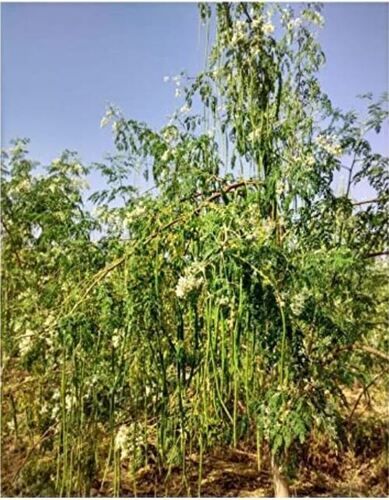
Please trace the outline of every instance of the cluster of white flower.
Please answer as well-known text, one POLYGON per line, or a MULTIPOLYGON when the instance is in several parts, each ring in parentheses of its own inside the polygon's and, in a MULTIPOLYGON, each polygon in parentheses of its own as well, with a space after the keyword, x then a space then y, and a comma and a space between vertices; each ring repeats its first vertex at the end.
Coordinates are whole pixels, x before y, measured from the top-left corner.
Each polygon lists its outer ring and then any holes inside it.
POLYGON ((291 19, 288 23, 287 27, 291 30, 296 29, 300 27, 302 23, 302 19, 300 18, 294 18, 296 19, 291 19))
POLYGON ((218 300, 218 304, 221 306, 225 306, 229 305, 230 301, 230 299, 226 296, 221 296, 218 300))
POLYGON ((71 411, 71 410, 76 403, 76 401, 77 401, 75 396, 67 394, 65 397, 65 405, 66 411, 71 411))
POLYGON ((268 11, 267 18, 266 20, 263 16, 260 16, 254 19, 252 23, 252 27, 255 29, 261 29, 264 34, 268 35, 274 32, 275 28, 273 24, 272 23, 270 14, 268 11))
POLYGON ((324 19, 322 15, 319 12, 308 9, 305 9, 302 14, 305 20, 309 21, 316 25, 321 26, 325 25, 324 24, 324 19))
POLYGON ((248 139, 251 141, 259 140, 261 137, 261 130, 262 129, 258 128, 251 131, 248 136, 248 139))
POLYGON ((120 452, 120 456, 122 460, 127 458, 135 453, 136 453, 138 447, 142 444, 142 440, 141 436, 136 434, 135 424, 130 424, 128 425, 121 425, 115 437, 114 446, 115 451, 120 452))
POLYGON ((190 266, 185 270, 184 275, 179 278, 176 288, 176 295, 178 298, 182 298, 189 294, 192 291, 200 287, 204 280, 203 276, 199 274, 203 272, 203 267, 199 264, 194 264, 190 266))
POLYGON ((77 189, 84 190, 89 188, 89 184, 87 180, 82 178, 73 178, 70 183, 71 187, 77 189))
POLYGON ((249 210, 248 219, 247 217, 249 231, 246 235, 246 241, 257 241, 262 242, 268 240, 272 234, 275 226, 275 222, 270 219, 271 218, 263 220, 259 224, 258 218, 258 214, 257 209, 253 206, 253 210, 249 210))
POLYGON ((189 113, 191 109, 189 105, 186 102, 180 109, 180 113, 183 114, 189 113))
POLYGON ((186 276, 181 276, 176 287, 176 294, 178 298, 182 298, 192 291, 200 287, 204 279, 201 277, 196 278, 196 277, 192 275, 186 276))
POLYGON ((111 105, 107 110, 100 123, 100 127, 102 128, 109 124, 113 118, 119 114, 119 110, 114 107, 111 105))
POLYGON ((10 149, 10 151, 11 155, 16 156, 20 155, 27 152, 27 150, 24 144, 23 143, 18 141, 13 148, 10 149))
POLYGON ((126 425, 121 425, 115 437, 115 440, 114 445, 115 451, 120 451, 121 457, 122 459, 127 457, 128 455, 128 446, 129 434, 129 429, 126 425))
POLYGON ((280 179, 276 181, 276 192, 277 196, 281 196, 284 192, 285 188, 285 182, 281 179, 280 179))
POLYGON ((161 159, 164 162, 168 162, 174 155, 174 150, 172 149, 168 149, 162 154, 161 159))
POLYGON ((273 24, 271 22, 267 22, 263 24, 262 29, 263 33, 266 35, 272 34, 273 33, 275 29, 273 24))
POLYGON ((181 85, 182 75, 177 75, 173 76, 165 76, 163 77, 163 81, 166 83, 170 81, 171 81, 177 86, 175 87, 180 87, 181 85))
POLYGON ((224 72, 223 68, 219 67, 219 68, 214 69, 212 72, 213 77, 215 78, 219 78, 223 76, 224 72))
POLYGON ((139 204, 132 210, 132 211, 127 214, 127 218, 126 216, 128 222, 131 223, 143 216, 146 212, 146 208, 143 205, 139 204))
POLYGON ((170 127, 167 127, 163 130, 161 135, 166 142, 171 143, 177 139, 177 134, 178 136, 177 129, 177 128, 173 126, 168 126, 170 127))
POLYGON ((207 136, 211 139, 213 139, 215 136, 215 128, 211 127, 213 128, 210 128, 207 132, 207 136))
POLYGON ((245 38, 246 30, 246 23, 243 21, 239 20, 235 22, 233 34, 231 40, 232 45, 236 45, 240 43, 245 38))
POLYGON ((293 295, 290 303, 290 307, 294 315, 299 316, 300 316, 304 309, 307 298, 307 292, 308 291, 304 290, 294 295, 293 295))
POLYGON ((252 58, 256 58, 259 54, 260 56, 261 51, 260 47, 257 45, 252 45, 250 49, 250 55, 252 58))
POLYGON ((45 333, 45 341, 50 350, 54 347, 55 339, 55 333, 56 333, 54 328, 56 321, 55 315, 49 314, 43 323, 44 328, 48 330, 45 333))
POLYGON ((319 135, 316 139, 316 141, 317 145, 329 154, 335 156, 340 156, 342 153, 342 148, 340 144, 336 141, 336 137, 333 135, 326 136, 324 135, 319 135))
POLYGON ((313 155, 308 155, 306 159, 305 158, 305 162, 308 167, 313 167, 311 166, 315 165, 316 161, 313 155))
POLYGON ((18 185, 18 190, 21 191, 28 191, 30 189, 31 185, 31 183, 29 179, 23 179, 18 185))
POLYGON ((52 398, 51 398, 54 403, 52 407, 51 416, 51 418, 56 419, 60 412, 60 406, 59 402, 60 398, 60 393, 58 389, 56 389, 53 393, 52 398))
POLYGON ((25 335, 23 335, 19 341, 19 346, 20 356, 24 356, 30 351, 33 346, 33 340, 34 332, 28 329, 27 329, 25 333, 25 335))
POLYGON ((112 338, 111 343, 112 341, 112 346, 116 349, 118 348, 122 339, 122 335, 120 331, 118 329, 114 329, 112 338))
POLYGON ((79 163, 75 163, 72 165, 73 173, 73 174, 78 175, 82 175, 83 173, 83 168, 81 164, 79 163))

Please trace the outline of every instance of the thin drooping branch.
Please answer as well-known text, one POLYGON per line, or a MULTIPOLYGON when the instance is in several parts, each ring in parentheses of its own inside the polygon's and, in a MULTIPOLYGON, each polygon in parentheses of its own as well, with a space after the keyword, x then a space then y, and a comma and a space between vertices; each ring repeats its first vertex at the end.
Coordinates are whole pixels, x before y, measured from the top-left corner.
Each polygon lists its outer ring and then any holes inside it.
MULTIPOLYGON (((107 276, 112 271, 123 263, 128 256, 124 255, 95 274, 90 284, 85 290, 80 299, 73 307, 69 314, 73 313, 95 286, 107 276)), ((248 185, 262 185, 262 181, 252 180, 243 180, 229 185, 223 190, 215 192, 193 211, 188 215, 190 216, 198 214, 200 210, 213 201, 232 191, 248 185)), ((139 244, 147 245, 149 243, 160 234, 186 218, 187 214, 183 214, 156 231, 143 241, 139 241, 131 248, 134 249, 139 244)))
POLYGON ((352 419, 358 405, 362 397, 367 391, 381 376, 387 372, 387 369, 385 368, 372 379, 368 385, 366 385, 360 393, 354 405, 350 414, 349 419, 350 420, 352 419))

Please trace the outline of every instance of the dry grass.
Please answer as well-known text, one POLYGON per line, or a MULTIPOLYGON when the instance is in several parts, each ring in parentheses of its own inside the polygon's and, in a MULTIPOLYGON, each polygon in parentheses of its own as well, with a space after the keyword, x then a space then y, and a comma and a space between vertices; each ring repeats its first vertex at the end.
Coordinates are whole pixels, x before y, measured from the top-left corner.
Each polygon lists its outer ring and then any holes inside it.
MULTIPOLYGON (((291 495, 296 496, 384 497, 389 495, 388 434, 388 396, 383 390, 375 389, 370 392, 370 397, 361 398, 351 420, 346 420, 345 439, 337 451, 321 436, 313 436, 302 452, 302 464, 291 482, 291 495)), ((273 492, 270 478, 268 461, 264 459, 259 473, 254 449, 248 445, 243 449, 219 448, 204 456, 201 486, 201 495, 205 497, 253 497, 272 496, 273 492)), ((54 494, 48 489, 54 466, 50 460, 50 450, 42 446, 31 452, 31 444, 18 442, 3 432, 2 447, 2 494, 10 496, 25 494, 39 496, 54 494), (25 462, 28 455, 30 460, 39 459, 35 464, 39 471, 25 462), (15 481, 15 472, 20 470, 20 476, 15 481)), ((166 480, 167 470, 160 470, 155 464, 138 470, 136 477, 136 489, 129 469, 123 464, 121 474, 121 496, 153 497, 158 496, 198 496, 198 457, 194 454, 187 460, 186 480, 184 481, 180 467, 172 468, 166 480)), ((91 484, 90 496, 112 496, 112 478, 107 476, 105 483, 101 482, 102 475, 99 471, 91 484)), ((346 394, 352 409, 359 394, 358 390, 346 394)))

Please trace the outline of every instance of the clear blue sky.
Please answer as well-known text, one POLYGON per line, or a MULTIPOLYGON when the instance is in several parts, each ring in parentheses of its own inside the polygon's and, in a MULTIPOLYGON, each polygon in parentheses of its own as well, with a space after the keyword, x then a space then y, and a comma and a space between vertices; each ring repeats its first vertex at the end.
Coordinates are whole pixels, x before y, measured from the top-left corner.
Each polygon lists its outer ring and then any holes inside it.
MULTIPOLYGON (((100 129, 99 124, 107 103, 114 103, 122 109, 126 116, 146 121, 156 126, 162 125, 167 117, 178 105, 172 86, 163 82, 163 76, 175 74, 184 69, 194 75, 203 65, 203 51, 199 28, 197 4, 109 3, 104 4, 82 3, 55 4, 45 3, 2 3, 2 144, 5 148, 12 137, 29 137, 31 141, 30 150, 33 158, 44 163, 56 157, 66 148, 78 151, 85 162, 101 160, 105 154, 113 150, 110 128, 100 129)), ((322 84, 336 105, 345 108, 359 108, 358 94, 371 91, 377 96, 388 88, 388 4, 362 3, 325 4, 326 25, 319 37, 327 57, 327 62, 321 77, 322 84)), ((381 151, 385 151, 385 135, 373 141, 381 151)))

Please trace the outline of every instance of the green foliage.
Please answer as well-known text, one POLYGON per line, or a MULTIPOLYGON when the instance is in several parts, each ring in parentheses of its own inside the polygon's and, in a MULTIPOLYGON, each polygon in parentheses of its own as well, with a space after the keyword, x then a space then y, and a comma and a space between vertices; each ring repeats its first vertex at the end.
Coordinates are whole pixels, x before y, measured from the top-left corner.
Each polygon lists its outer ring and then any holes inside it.
POLYGON ((323 23, 318 6, 304 7, 296 18, 290 8, 239 3, 200 7, 202 20, 215 26, 215 38, 206 70, 194 79, 179 76, 184 85, 184 105, 169 124, 157 132, 109 108, 103 124, 112 121, 117 154, 95 167, 106 180, 105 188, 89 197, 95 208, 92 214, 84 203, 85 177, 89 172, 72 152, 66 152, 36 176, 33 162, 27 159, 27 141, 16 141, 9 154, 4 153, 2 189, 3 259, 3 368, 8 384, 20 377, 29 381, 29 397, 17 390, 2 421, 23 442, 49 431, 50 452, 56 458, 55 491, 60 495, 87 494, 92 477, 113 472, 113 493, 120 493, 120 464, 128 462, 130 474, 152 460, 167 468, 181 463, 185 481, 185 460, 192 451, 202 452, 220 443, 236 445, 257 434, 259 447, 265 442, 278 462, 286 464, 313 429, 320 428, 335 441, 345 399, 341 390, 377 366, 368 355, 357 354, 353 348, 367 342, 383 349, 384 310, 379 298, 385 288, 385 265, 369 257, 386 249, 388 188, 387 159, 372 152, 365 133, 379 130, 387 115, 385 99, 369 104, 366 119, 334 109, 318 84, 317 73, 325 58, 315 38, 315 25, 323 23), (351 188, 366 181, 376 190, 376 202, 354 206, 351 188), (128 180, 135 169, 155 181, 155 192, 140 193, 128 180), (348 186, 343 196, 335 196, 332 181, 342 167, 348 171, 348 186), (202 105, 203 115, 189 114, 191 108, 202 105))

